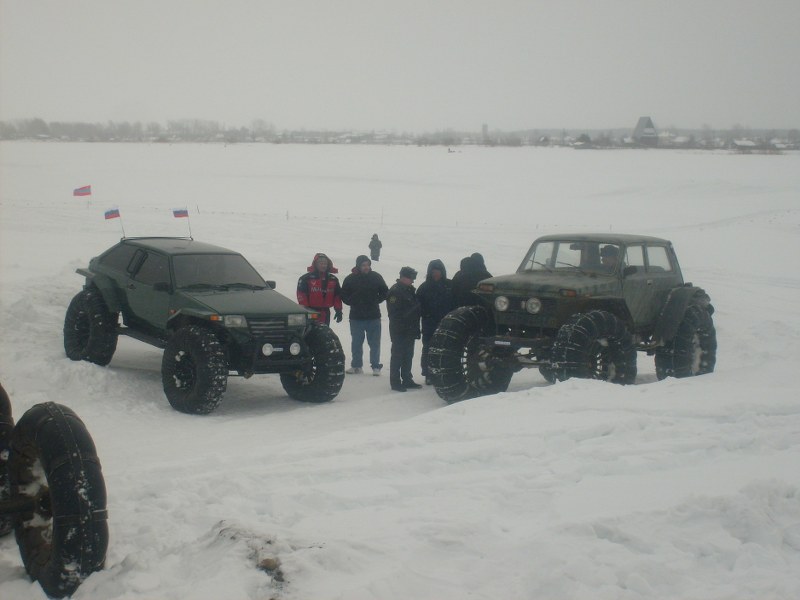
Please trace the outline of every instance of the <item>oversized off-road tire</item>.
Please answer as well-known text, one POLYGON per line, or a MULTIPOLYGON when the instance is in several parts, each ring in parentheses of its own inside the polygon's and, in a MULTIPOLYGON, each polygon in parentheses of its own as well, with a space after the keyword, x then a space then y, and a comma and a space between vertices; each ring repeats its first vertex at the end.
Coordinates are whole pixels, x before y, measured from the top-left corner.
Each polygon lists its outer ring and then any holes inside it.
POLYGON ((107 365, 111 360, 116 349, 118 334, 117 326, 118 314, 110 311, 98 290, 94 288, 87 288, 76 295, 71 301, 66 313, 64 325, 64 347, 67 356, 73 361, 85 360, 103 366, 107 365))
POLYGON ((345 355, 339 339, 327 325, 313 326, 305 340, 311 356, 311 362, 304 369, 280 374, 280 380, 287 394, 293 399, 306 402, 321 403, 333 400, 338 394, 343 384, 345 376, 345 355))
POLYGON ((465 306, 451 312, 443 318, 431 339, 428 357, 428 372, 437 393, 441 398, 450 403, 474 397, 502 392, 507 389, 514 371, 499 360, 499 356, 493 356, 480 347, 479 337, 488 333, 487 329, 490 324, 490 317, 486 308, 475 306, 465 306))
POLYGON ((670 376, 679 378, 705 374, 713 372, 715 367, 717 346, 716 333, 712 318, 707 309, 698 305, 690 305, 687 309, 675 335, 673 339, 657 349, 655 356, 656 375, 659 380, 670 376))
POLYGON ((34 406, 22 416, 13 431, 9 468, 13 496, 31 499, 32 509, 17 516, 14 523, 15 535, 26 571, 32 579, 38 581, 48 596, 58 598, 72 594, 90 574, 103 568, 108 544, 108 534, 105 485, 94 443, 84 424, 73 411, 64 406, 49 402, 34 406))
MULTIPOLYGON (((10 452, 10 448, 11 436, 14 425, 11 408, 10 399, 0 383, 0 504, 10 498, 10 483, 8 469, 8 460, 10 452)), ((0 514, 0 537, 8 534, 13 528, 13 521, 11 517, 0 514)))
POLYGON ((623 384, 633 384, 637 375, 636 352, 631 334, 619 318, 607 311, 595 310, 575 315, 560 328, 552 349, 552 363, 555 376, 562 381, 572 377, 603 380, 623 384))
POLYGON ((167 342, 162 359, 162 381, 164 392, 173 408, 181 412, 192 414, 208 414, 218 406, 226 389, 228 373, 228 364, 224 349, 217 336, 210 330, 201 326, 191 325, 177 330, 167 342))

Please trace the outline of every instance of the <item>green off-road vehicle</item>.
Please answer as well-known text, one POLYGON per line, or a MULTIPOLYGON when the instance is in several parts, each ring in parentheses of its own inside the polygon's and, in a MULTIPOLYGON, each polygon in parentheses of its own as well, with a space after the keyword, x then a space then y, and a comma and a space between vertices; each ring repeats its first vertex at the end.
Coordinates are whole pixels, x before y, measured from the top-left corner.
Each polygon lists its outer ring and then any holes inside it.
POLYGON ((549 235, 535 240, 516 273, 482 280, 474 292, 477 305, 457 308, 442 320, 430 343, 429 370, 438 395, 449 402, 505 391, 513 374, 523 368, 536 367, 550 383, 574 377, 600 379, 623 384, 635 381, 637 350, 655 356, 657 378, 694 376, 714 371, 717 343, 712 317, 714 310, 706 291, 684 281, 671 241, 657 238, 631 235, 549 235))
POLYGON ((274 291, 275 282, 265 281, 242 255, 231 250, 185 238, 127 238, 92 260, 87 268, 76 271, 85 278, 84 289, 74 297, 67 310, 64 327, 64 344, 67 357, 107 366, 115 352, 118 335, 126 335, 164 349, 161 372, 164 391, 171 405, 182 413, 207 414, 218 406, 231 374, 249 377, 254 374, 279 373, 282 385, 290 397, 307 402, 327 402, 337 396, 344 381, 344 353, 338 337, 328 326, 318 323, 317 314, 274 291))

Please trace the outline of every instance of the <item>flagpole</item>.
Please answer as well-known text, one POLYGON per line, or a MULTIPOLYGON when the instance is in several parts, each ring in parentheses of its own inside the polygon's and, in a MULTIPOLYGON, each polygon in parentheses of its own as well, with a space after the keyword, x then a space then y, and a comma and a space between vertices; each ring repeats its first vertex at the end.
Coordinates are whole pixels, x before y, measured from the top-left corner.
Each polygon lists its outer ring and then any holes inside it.
POLYGON ((126 238, 123 221, 121 215, 121 213, 119 219, 122 231, 123 237, 124 238, 126 238))
POLYGON ((187 210, 187 224, 189 232, 189 238, 192 239, 193 239, 191 228, 190 218, 187 210))

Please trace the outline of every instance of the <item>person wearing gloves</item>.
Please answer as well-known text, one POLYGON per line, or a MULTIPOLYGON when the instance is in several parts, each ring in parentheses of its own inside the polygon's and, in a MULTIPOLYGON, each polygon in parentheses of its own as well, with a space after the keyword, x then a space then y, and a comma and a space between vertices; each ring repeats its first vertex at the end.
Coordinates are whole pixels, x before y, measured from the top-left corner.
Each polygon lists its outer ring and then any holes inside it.
POLYGON ((417 389, 423 386, 414 381, 411 372, 415 341, 420 338, 420 305, 416 297, 415 290, 413 283, 417 275, 417 271, 407 266, 402 268, 396 283, 390 288, 387 300, 387 306, 391 344, 390 373, 390 386, 393 391, 404 392, 410 389, 417 389))
POLYGON ((299 304, 312 309, 320 313, 320 322, 330 325, 330 308, 334 309, 334 317, 337 323, 342 321, 342 306, 341 287, 338 279, 334 273, 338 272, 329 257, 322 253, 316 253, 311 264, 307 269, 308 272, 299 278, 297 286, 297 299, 299 304))
POLYGON ((345 373, 352 374, 363 374, 363 346, 365 337, 369 346, 370 354, 370 364, 373 375, 379 376, 383 365, 380 362, 381 320, 380 304, 387 298, 388 288, 382 276, 371 269, 371 261, 366 255, 359 255, 356 260, 356 264, 352 271, 343 281, 341 293, 343 302, 350 306, 349 319, 352 342, 351 351, 351 366, 345 373))

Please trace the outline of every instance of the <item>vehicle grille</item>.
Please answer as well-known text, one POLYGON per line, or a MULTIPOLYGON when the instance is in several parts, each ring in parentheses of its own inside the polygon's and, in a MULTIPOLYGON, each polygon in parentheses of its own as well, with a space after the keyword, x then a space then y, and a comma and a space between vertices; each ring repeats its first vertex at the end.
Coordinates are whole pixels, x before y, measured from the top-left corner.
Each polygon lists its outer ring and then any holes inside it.
POLYGON ((287 333, 287 327, 285 318, 281 317, 273 318, 248 318, 248 322, 251 334, 255 337, 261 339, 265 339, 277 341, 284 341, 288 339, 287 333))

